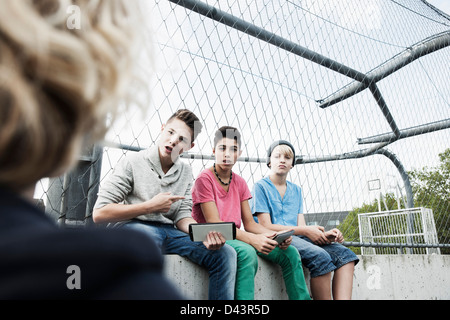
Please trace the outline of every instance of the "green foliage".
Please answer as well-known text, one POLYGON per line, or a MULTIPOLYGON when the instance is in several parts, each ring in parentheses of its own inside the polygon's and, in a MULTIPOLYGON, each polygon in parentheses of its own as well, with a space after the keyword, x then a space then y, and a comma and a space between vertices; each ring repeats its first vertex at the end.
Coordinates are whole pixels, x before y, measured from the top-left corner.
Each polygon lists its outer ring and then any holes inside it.
MULTIPOLYGON (((439 243, 446 244, 450 244, 450 194, 450 148, 439 154, 440 164, 434 168, 424 168, 420 170, 415 170, 408 172, 410 177, 414 195, 414 202, 416 207, 426 207, 432 209, 434 216, 439 243)), ((450 254, 450 249, 441 249, 441 253, 450 254)))

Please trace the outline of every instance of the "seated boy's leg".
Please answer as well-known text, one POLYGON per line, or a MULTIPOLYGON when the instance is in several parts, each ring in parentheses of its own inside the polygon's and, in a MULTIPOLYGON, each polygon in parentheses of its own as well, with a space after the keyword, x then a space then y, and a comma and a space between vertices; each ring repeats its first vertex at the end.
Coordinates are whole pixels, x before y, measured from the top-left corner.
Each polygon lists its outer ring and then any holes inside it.
POLYGON ((167 232, 167 239, 164 245, 163 252, 167 254, 177 254, 187 258, 195 263, 204 267, 209 271, 209 291, 208 296, 210 300, 233 300, 236 275, 236 251, 231 247, 225 244, 220 250, 209 250, 204 246, 202 242, 194 242, 190 240, 189 235, 172 227, 164 230, 167 232))
POLYGON ((286 286, 286 290, 290 300, 310 300, 310 295, 305 280, 301 260, 298 252, 296 248, 290 246, 284 250, 277 247, 267 255, 260 253, 257 254, 264 259, 268 260, 281 266, 284 280, 286 286))
POLYGON ((326 245, 325 245, 320 248, 322 248, 329 254, 336 269, 338 269, 347 264, 351 262, 355 262, 355 266, 359 261, 359 260, 355 253, 348 248, 338 243, 334 243, 326 245))
POLYGON ((159 228, 160 224, 153 223, 149 223, 142 221, 143 222, 135 220, 134 220, 122 225, 121 227, 124 228, 132 229, 145 234, 154 240, 161 251, 162 249, 163 243, 165 240, 166 235, 162 228, 159 228))
POLYGON ((314 244, 308 238, 300 236, 293 236, 292 239, 291 246, 295 247, 298 251, 300 255, 303 265, 309 269, 311 278, 313 278, 324 275, 333 271, 337 268, 336 267, 333 262, 332 258, 328 252, 322 247, 314 244))
POLYGON ((250 245, 244 242, 237 240, 230 240, 226 243, 233 247, 237 254, 237 272, 236 276, 235 297, 236 300, 254 300, 254 280, 258 267, 258 262, 256 253, 254 248, 250 245))

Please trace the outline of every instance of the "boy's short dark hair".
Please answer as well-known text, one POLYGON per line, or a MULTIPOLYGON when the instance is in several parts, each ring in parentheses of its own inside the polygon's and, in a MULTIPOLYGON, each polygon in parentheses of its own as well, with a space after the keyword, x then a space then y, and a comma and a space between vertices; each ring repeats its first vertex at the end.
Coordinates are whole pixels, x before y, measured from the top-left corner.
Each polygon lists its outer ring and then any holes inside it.
POLYGON ((239 132, 237 128, 229 126, 222 126, 215 132, 214 143, 214 148, 220 140, 224 138, 234 139, 237 143, 240 150, 241 146, 241 135, 239 132))
POLYGON ((192 142, 196 139, 198 135, 201 131, 203 127, 198 118, 193 112, 187 109, 181 109, 177 111, 167 120, 167 124, 168 123, 173 119, 175 118, 180 120, 184 122, 192 131, 193 132, 192 137, 192 142))

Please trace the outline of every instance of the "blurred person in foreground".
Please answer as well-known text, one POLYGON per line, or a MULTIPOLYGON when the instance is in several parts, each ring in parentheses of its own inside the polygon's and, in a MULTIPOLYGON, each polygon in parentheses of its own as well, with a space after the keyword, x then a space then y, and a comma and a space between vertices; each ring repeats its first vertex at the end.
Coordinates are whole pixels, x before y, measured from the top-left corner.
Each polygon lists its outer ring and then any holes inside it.
POLYGON ((42 177, 58 176, 72 167, 83 143, 102 138, 107 129, 105 125, 107 118, 113 119, 133 77, 134 63, 137 59, 139 27, 143 25, 139 17, 140 8, 137 1, 59 1, 55 0, 37 1, 20 1, 0 0, 0 299, 177 299, 181 297, 162 275, 162 258, 156 245, 145 235, 125 229, 66 230, 58 228, 44 213, 33 205, 34 186, 42 177), (72 4, 78 8, 80 28, 69 28, 67 10, 72 4))

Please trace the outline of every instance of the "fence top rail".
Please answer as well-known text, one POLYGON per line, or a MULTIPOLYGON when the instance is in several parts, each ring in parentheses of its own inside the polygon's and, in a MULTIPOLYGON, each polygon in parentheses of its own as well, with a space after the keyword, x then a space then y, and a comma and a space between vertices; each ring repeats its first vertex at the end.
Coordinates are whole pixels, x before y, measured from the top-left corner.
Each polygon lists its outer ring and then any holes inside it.
POLYGON ((375 215, 379 217, 384 216, 399 215, 407 213, 415 213, 422 212, 422 210, 429 210, 429 209, 422 207, 417 207, 415 208, 410 208, 393 210, 385 211, 371 212, 363 213, 359 213, 358 216, 363 216, 361 217, 368 216, 375 216, 375 215))
POLYGON ((358 242, 346 241, 342 243, 344 246, 351 247, 382 247, 405 248, 450 248, 450 244, 443 244, 437 243, 433 244, 429 243, 425 243, 421 244, 417 243, 388 243, 366 242, 358 242))
POLYGON ((402 238, 418 236, 423 236, 427 233, 423 232, 419 233, 415 232, 417 233, 412 233, 394 234, 377 235, 373 235, 369 237, 375 240, 376 239, 385 239, 390 238, 388 239, 395 238, 402 238))

